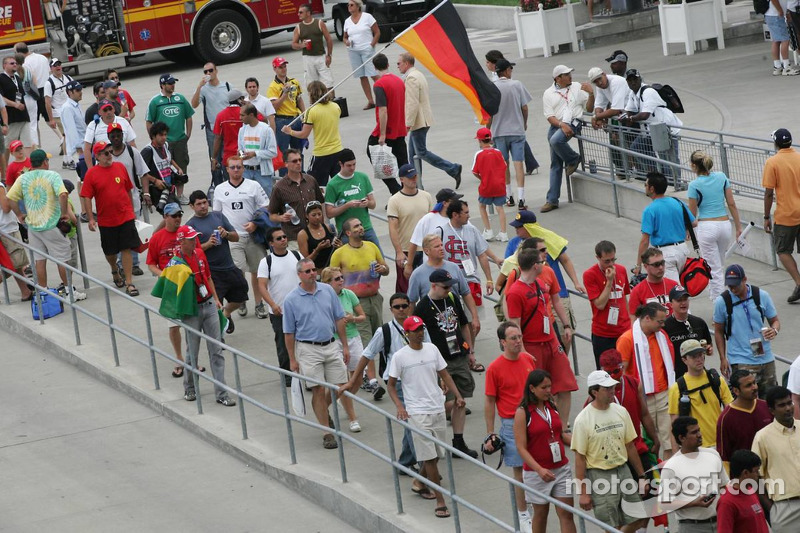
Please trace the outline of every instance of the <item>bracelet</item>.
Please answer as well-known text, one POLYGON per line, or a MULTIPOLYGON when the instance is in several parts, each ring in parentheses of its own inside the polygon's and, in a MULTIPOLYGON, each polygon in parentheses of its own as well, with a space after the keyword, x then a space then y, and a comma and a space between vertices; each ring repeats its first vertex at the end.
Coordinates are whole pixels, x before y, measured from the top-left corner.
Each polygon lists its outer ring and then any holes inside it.
POLYGON ((772 217, 768 214, 763 216, 764 220, 768 220, 772 217))
POLYGON ((147 197, 151 196, 150 193, 146 192, 142 194, 144 195, 142 196, 149 196, 147 197))

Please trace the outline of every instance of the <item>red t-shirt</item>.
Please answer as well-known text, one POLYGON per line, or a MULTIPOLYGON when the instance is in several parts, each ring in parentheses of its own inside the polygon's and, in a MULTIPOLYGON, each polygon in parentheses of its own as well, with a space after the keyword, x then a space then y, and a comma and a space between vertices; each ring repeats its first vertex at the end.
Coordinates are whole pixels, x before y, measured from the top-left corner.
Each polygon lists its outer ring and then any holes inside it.
POLYGON ((117 99, 116 97, 115 101, 120 104, 120 107, 123 103, 128 105, 128 112, 123 118, 129 119, 131 111, 135 108, 136 104, 129 92, 123 89, 119 89, 117 99))
POLYGON ((6 180, 5 178, 6 187, 10 189, 13 184, 19 176, 21 174, 26 171, 30 170, 32 166, 29 158, 26 158, 23 162, 12 161, 7 164, 6 180))
MULTIPOLYGON (((187 264, 193 271, 195 283, 198 287, 197 296, 197 301, 201 302, 205 301, 212 296, 208 281, 211 277, 210 269, 207 258, 203 250, 198 246, 192 256, 185 256, 181 253, 177 253, 181 258, 185 260, 187 264), (200 287, 206 286, 206 292, 204 297, 201 293, 200 287)), ((199 243, 199 239, 195 240, 199 243)))
POLYGON ((135 218, 129 191, 134 188, 124 164, 114 161, 108 168, 96 165, 87 172, 82 184, 80 196, 86 198, 95 198, 98 225, 104 227, 116 227, 135 218))
POLYGON ((549 312, 551 296, 558 293, 560 289, 558 283, 551 284, 548 290, 544 283, 537 280, 538 287, 533 284, 529 285, 519 280, 506 291, 506 300, 509 318, 520 318, 520 326, 524 325, 523 338, 524 343, 538 343, 547 342, 555 338, 555 328, 549 312), (548 333, 544 332, 544 324, 545 316, 550 323, 548 333))
POLYGON ((615 264, 615 286, 611 293, 607 304, 604 309, 600 310, 594 305, 594 301, 602 293, 606 283, 606 278, 599 265, 595 264, 584 272, 583 281, 587 292, 587 296, 591 303, 592 317, 592 323, 591 332, 599 337, 616 338, 631 327, 631 321, 627 311, 627 302, 626 295, 630 293, 630 288, 625 267, 619 264, 615 264), (617 325, 608 324, 609 311, 611 307, 619 308, 617 325))
POLYGON ((213 132, 216 135, 222 135, 223 139, 222 154, 222 160, 224 165, 228 158, 236 153, 238 149, 238 134, 243 124, 240 118, 241 107, 237 106, 229 106, 218 113, 215 122, 213 132))
POLYGON ((485 395, 495 397, 497 411, 501 418, 513 418, 517 408, 521 402, 525 387, 525 383, 530 372, 536 368, 533 356, 523 351, 517 360, 512 361, 501 355, 490 364, 486 372, 485 395))
POLYGON ((723 531, 727 533, 768 533, 769 531, 764 511, 759 501, 757 494, 748 494, 742 490, 737 490, 735 495, 729 483, 724 493, 720 495, 717 505, 717 531, 723 531))
MULTIPOLYGON (((562 422, 557 411, 548 404, 546 410, 550 418, 550 423, 548 423, 546 413, 544 417, 534 406, 527 406, 529 422, 527 429, 527 450, 536 462, 542 467, 550 470, 561 467, 568 463, 561 435, 563 428, 562 422), (554 463, 550 447, 550 442, 559 442, 561 461, 554 463)), ((531 470, 527 463, 523 465, 523 470, 531 470)))
POLYGON ((473 163, 472 172, 476 174, 480 177, 480 184, 478 190, 479 196, 487 198, 505 197, 505 177, 507 165, 501 152, 495 148, 491 147, 487 147, 478 151, 475 155, 473 163))
POLYGON ((149 242, 149 249, 146 262, 149 265, 154 265, 163 270, 169 261, 179 250, 179 242, 177 238, 177 231, 173 232, 169 232, 165 227, 153 234, 149 242))
POLYGON ((742 449, 750 450, 755 434, 773 421, 773 416, 764 400, 758 399, 752 411, 745 411, 730 404, 723 409, 717 421, 716 436, 716 448, 723 461, 730 461, 733 452, 742 449))
POLYGON ((387 112, 386 139, 393 139, 405 137, 407 132, 405 121, 405 88, 403 80, 397 76, 389 73, 384 75, 374 83, 373 90, 375 94, 376 106, 375 110, 376 126, 371 135, 376 137, 380 135, 379 120, 379 111, 380 107, 386 107, 387 112))
POLYGON ((666 307, 668 315, 672 314, 672 310, 669 298, 669 294, 672 288, 676 286, 677 282, 671 279, 664 277, 661 282, 653 284, 646 279, 637 284, 632 290, 629 298, 628 307, 630 314, 634 315, 638 307, 647 303, 654 302, 666 307))
MULTIPOLYGON (((558 287, 556 292, 560 292, 561 288, 554 271, 549 265, 543 265, 541 274, 537 277, 537 281, 544 292, 548 294, 553 294, 552 287, 558 287)), ((517 270, 515 269, 510 272, 504 289, 507 290, 517 282, 517 270)), ((548 315, 552 324, 555 316, 552 301, 548 308, 548 315)))

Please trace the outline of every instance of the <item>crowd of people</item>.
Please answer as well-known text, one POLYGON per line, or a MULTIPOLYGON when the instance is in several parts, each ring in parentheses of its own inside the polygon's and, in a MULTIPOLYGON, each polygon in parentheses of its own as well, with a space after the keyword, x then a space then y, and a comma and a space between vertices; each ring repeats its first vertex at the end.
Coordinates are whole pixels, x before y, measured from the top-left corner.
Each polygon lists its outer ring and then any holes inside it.
MULTIPOLYGON (((328 407, 339 396, 353 433, 363 431, 351 394, 364 390, 379 402, 388 393, 400 419, 444 442, 450 421, 453 448, 474 460, 479 452, 464 439, 470 400, 476 393, 475 373, 486 372, 484 396, 485 453, 500 449, 515 478, 534 491, 515 492, 523 530, 546 531, 550 497, 589 510, 602 521, 629 532, 645 526, 649 517, 675 511, 682 531, 766 531, 767 515, 773 531, 791 531, 800 515, 800 492, 795 421, 800 414, 800 362, 792 367, 786 388, 779 386, 771 343, 782 327, 769 292, 749 283, 742 265, 724 263, 728 245, 742 230, 729 179, 700 151, 692 153, 688 205, 666 195, 672 168, 641 161, 650 204, 643 213, 633 279, 617 260, 615 243, 605 239, 595 245, 596 262, 580 275, 567 250, 569 240, 541 224, 525 200, 525 176, 539 167, 525 138, 531 94, 512 74, 514 65, 495 50, 486 55, 487 67, 501 95, 499 112, 475 134, 476 150, 472 168, 484 231, 470 223, 469 200, 460 192, 462 167, 427 150, 427 135, 433 122, 427 79, 408 52, 398 55, 399 76, 389 72, 389 58, 373 51, 380 29, 358 0, 349 0, 344 42, 376 122, 366 146, 388 145, 398 162, 398 176, 383 180, 391 195, 386 208, 396 279, 386 316, 381 282, 392 270, 369 214, 377 205, 370 176, 358 170, 356 151, 343 145, 339 129, 341 108, 332 97, 332 38, 307 5, 300 7, 292 47, 303 52, 305 86, 288 74, 289 62, 280 56, 271 60, 274 76, 262 96, 258 78, 247 78, 243 92, 221 79, 218 67, 210 61, 190 98, 176 91, 177 78, 165 72, 144 114, 150 144, 142 142, 131 125, 137 104, 112 71, 93 87, 95 101, 82 113, 83 85, 63 72, 60 61, 51 57, 47 73, 37 56, 18 44, 20 57, 5 57, 0 78, 2 133, 6 141, 0 192, 0 239, 19 274, 30 268, 24 249, 6 237, 25 238, 32 248, 74 266, 77 223, 98 232, 114 285, 138 297, 139 253, 145 253, 148 270, 161 281, 158 293, 183 323, 220 341, 236 332, 235 315, 246 317, 251 296, 255 317, 270 320, 279 367, 338 386, 338 395, 310 381, 313 414, 322 426, 335 427, 328 407), (679 283, 691 227, 714 276, 707 291, 714 304, 712 323, 689 313, 690 292, 679 283), (585 399, 568 358, 576 322, 564 274, 591 305, 591 338, 596 370, 589 374, 585 399), (52 156, 39 147, 35 94, 22 88, 42 79, 39 111, 61 140, 62 170, 76 171, 79 210, 68 199, 74 184, 49 167, 52 156), (499 294, 497 338, 502 353, 491 362, 475 352, 485 295, 499 294), (454 186, 432 194, 419 188, 417 162, 424 161, 454 179, 454 186), (209 165, 190 161, 188 146, 195 112, 201 105, 209 165), (601 492, 601 483, 654 479, 661 473, 661 489, 601 492), (147 246, 141 243, 135 222, 153 208, 163 216, 147 246), (760 500, 738 488, 761 477, 784 482, 780 492, 771 485, 760 500), (165 286, 173 275, 191 275, 195 283, 189 301, 165 286), (637 516, 630 507, 656 496, 661 512, 637 516), (665 483, 693 476, 715 481, 695 488, 665 483), (495 255, 490 241, 507 243, 504 258, 495 255), (498 232, 491 230, 490 205, 498 209, 498 232), (719 369, 705 365, 716 349, 719 369), (585 406, 572 416, 573 395, 585 406), (504 205, 514 212, 507 225, 504 205), (183 221, 186 205, 195 216, 183 221)), ((673 145, 655 152, 647 128, 630 140, 636 151, 676 163, 679 121, 618 49, 608 60, 614 75, 593 67, 585 83, 572 82, 573 68, 558 64, 542 97, 550 151, 550 187, 540 215, 558 208, 562 179, 578 169, 582 157, 570 145, 587 111, 596 129, 613 120, 623 124, 667 124, 673 145)), ((800 300, 800 275, 792 255, 800 228, 796 213, 800 166, 787 129, 773 134, 777 153, 764 165, 765 228, 775 234, 777 254, 797 285, 788 302, 800 300)), ((441 448, 419 434, 405 431, 399 463, 438 484, 441 448)), ((168 336, 177 359, 198 370, 199 336, 186 332, 184 353, 180 326, 171 326, 168 336)), ((435 503, 435 517, 451 516, 442 494, 414 479, 411 491, 435 503)), ((209 363, 215 380, 225 385, 225 359, 219 346, 208 342, 209 363)), ((196 401, 196 379, 181 363, 171 374, 184 380, 184 400, 196 401)), ((575 531, 573 515, 556 507, 561 531, 575 531)), ((83 299, 59 265, 62 293, 83 299)), ((38 283, 47 287, 46 260, 35 256, 38 283)), ((214 397, 223 407, 237 404, 219 384, 214 397)), ((339 446, 332 432, 322 434, 325 450, 339 446)), ((33 299, 31 288, 17 280, 23 302, 33 299)))

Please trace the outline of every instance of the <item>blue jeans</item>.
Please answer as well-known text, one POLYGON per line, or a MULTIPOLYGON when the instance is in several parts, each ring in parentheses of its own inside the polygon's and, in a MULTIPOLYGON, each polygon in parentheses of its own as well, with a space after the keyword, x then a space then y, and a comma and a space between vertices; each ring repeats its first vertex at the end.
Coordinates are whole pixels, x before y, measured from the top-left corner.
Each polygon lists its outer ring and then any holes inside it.
POLYGON ((422 160, 443 171, 451 177, 455 177, 458 172, 459 165, 445 160, 432 152, 427 150, 426 144, 426 140, 429 127, 425 127, 409 132, 408 159, 410 163, 415 164, 414 159, 415 155, 419 156, 422 160))
MULTIPOLYGON (((204 128, 207 143, 209 158, 213 157, 213 147, 215 139, 215 136, 213 132, 213 126, 204 128)), ((221 161, 221 154, 220 156, 217 161, 221 161)))
MULTIPOLYGON (((139 253, 134 250, 131 250, 131 253, 133 261, 133 266, 139 266, 140 262, 139 261, 139 253)), ((122 271, 123 266, 122 268, 121 252, 117 254, 117 266, 119 271, 122 271)))
POLYGON ((546 198, 547 203, 558 206, 559 202, 564 166, 580 160, 580 155, 569 146, 569 141, 561 128, 551 125, 547 134, 550 147, 550 155, 551 159, 550 170, 550 186, 546 198))
MULTIPOLYGON (((379 249, 383 256, 383 251, 381 247, 380 243, 374 228, 366 229, 364 234, 363 239, 364 240, 371 242, 376 245, 379 249)), ((341 239, 343 244, 346 244, 350 241, 346 235, 342 235, 341 239)))
MULTIPOLYGON (((302 151, 304 144, 304 140, 299 138, 291 137, 281 131, 282 127, 291 123, 295 119, 288 117, 280 117, 276 115, 275 117, 276 131, 276 139, 277 145, 285 157, 286 150, 290 148, 298 149, 302 151)), ((292 130, 300 132, 303 127, 302 120, 297 119, 291 127, 292 130)))
MULTIPOLYGON (((412 434, 410 430, 404 428, 401 453, 397 461, 406 467, 414 465, 417 463, 412 437, 412 434)), ((404 400, 401 381, 396 382, 396 389, 399 400, 404 403, 404 400)))
POLYGON ((265 176, 261 174, 260 170, 249 169, 245 167, 243 175, 244 179, 249 179, 255 181, 261 185, 268 198, 270 198, 274 182, 273 176, 265 176))
MULTIPOLYGON (((674 186, 680 178, 680 169, 676 169, 675 175, 673 179, 673 167, 669 165, 657 164, 654 161, 637 158, 637 171, 641 171, 645 174, 649 172, 658 170, 668 178, 668 182, 674 186)), ((631 150, 652 157, 656 157, 656 153, 653 149, 652 142, 649 133, 645 132, 637 136, 631 145, 631 150)), ((679 140, 677 136, 671 134, 671 146, 669 150, 658 152, 658 157, 663 160, 678 164, 679 160, 678 149, 679 151, 679 140)))

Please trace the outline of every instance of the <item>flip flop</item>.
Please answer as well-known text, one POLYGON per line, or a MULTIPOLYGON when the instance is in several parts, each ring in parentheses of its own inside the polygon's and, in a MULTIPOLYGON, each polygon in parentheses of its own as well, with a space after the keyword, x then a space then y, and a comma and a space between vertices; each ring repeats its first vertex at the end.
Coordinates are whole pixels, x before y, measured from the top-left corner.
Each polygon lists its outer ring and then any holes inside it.
POLYGON ((412 486, 412 492, 416 494, 425 500, 433 500, 437 497, 426 487, 417 488, 412 486))
POLYGON ((177 367, 172 371, 172 376, 175 378, 179 378, 183 377, 183 367, 177 367))
POLYGON ((377 106, 373 103, 368 103, 364 108, 363 106, 363 110, 368 110, 373 109, 377 106))
POLYGON ((451 516, 449 511, 447 507, 446 506, 443 506, 435 508, 434 512, 436 517, 439 518, 447 518, 451 516))
POLYGON ((481 373, 485 371, 486 370, 484 365, 478 362, 473 362, 475 363, 470 363, 469 367, 472 372, 481 373))

